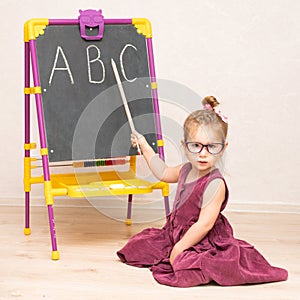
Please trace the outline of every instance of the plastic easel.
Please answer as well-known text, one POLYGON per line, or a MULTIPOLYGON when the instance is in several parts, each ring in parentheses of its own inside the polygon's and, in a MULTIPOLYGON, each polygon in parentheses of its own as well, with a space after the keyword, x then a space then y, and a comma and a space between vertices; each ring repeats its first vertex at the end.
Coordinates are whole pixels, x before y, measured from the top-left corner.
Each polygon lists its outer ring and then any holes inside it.
MULTIPOLYGON (((43 184, 45 200, 47 205, 52 247, 52 260, 58 260, 59 258, 55 229, 54 212, 53 214, 54 197, 61 196, 65 196, 76 198, 92 197, 118 195, 128 195, 128 206, 126 224, 131 225, 131 213, 132 199, 134 194, 140 194, 151 193, 155 190, 161 190, 164 200, 166 216, 169 214, 169 188, 167 183, 161 182, 149 182, 136 177, 136 156, 132 156, 128 159, 105 159, 92 162, 73 162, 72 167, 88 165, 102 166, 118 164, 129 164, 129 169, 121 173, 113 170, 107 171, 84 172, 75 174, 75 172, 64 174, 51 174, 51 167, 49 163, 48 151, 45 122, 44 118, 42 100, 42 89, 39 77, 39 73, 36 48, 36 40, 39 36, 44 34, 45 27, 53 25, 80 25, 80 18, 77 19, 32 19, 26 22, 24 28, 25 54, 25 141, 24 148, 25 152, 24 165, 25 216, 25 227, 24 231, 25 235, 31 235, 30 222, 30 198, 31 186, 34 184, 43 184), (40 159, 42 163, 42 174, 39 176, 32 176, 32 169, 36 167, 35 164, 36 158, 32 158, 31 151, 37 147, 35 143, 31 141, 30 134, 30 125, 31 121, 30 112, 30 105, 31 95, 34 95, 37 114, 40 144, 40 159), (33 86, 31 86, 31 71, 33 78, 33 86)), ((99 9, 98 22, 98 28, 100 38, 105 24, 132 24, 137 28, 138 32, 145 35, 147 43, 153 105, 155 113, 155 119, 158 150, 159 156, 164 160, 164 153, 159 111, 159 107, 152 43, 151 23, 146 19, 104 19, 99 9)), ((92 13, 94 16, 96 11, 87 9, 86 14, 92 13)), ((84 37, 84 31, 81 31, 82 38, 91 39, 90 35, 84 37)))

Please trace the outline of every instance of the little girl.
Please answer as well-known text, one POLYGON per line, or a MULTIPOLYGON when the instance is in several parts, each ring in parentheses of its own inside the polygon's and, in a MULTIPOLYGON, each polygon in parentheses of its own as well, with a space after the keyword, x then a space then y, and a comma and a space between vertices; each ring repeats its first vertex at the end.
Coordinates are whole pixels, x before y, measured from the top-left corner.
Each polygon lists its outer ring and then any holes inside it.
POLYGON ((203 109, 191 113, 185 121, 184 126, 184 138, 182 144, 188 163, 174 167, 168 167, 155 153, 142 135, 135 133, 132 137, 132 144, 136 147, 136 140, 153 174, 160 180, 171 183, 178 182, 176 194, 172 213, 168 215, 166 223, 162 229, 152 228, 146 229, 132 237, 128 242, 117 254, 123 263, 138 267, 150 267, 154 277, 159 283, 172 286, 183 287, 195 286, 208 283, 212 281, 225 286, 287 280, 288 274, 286 270, 271 266, 255 248, 245 241, 234 238, 232 228, 228 221, 221 212, 226 206, 229 194, 225 180, 215 165, 222 156, 228 144, 226 140, 228 127, 227 118, 214 108, 220 103, 212 96, 208 96, 202 100, 203 109))

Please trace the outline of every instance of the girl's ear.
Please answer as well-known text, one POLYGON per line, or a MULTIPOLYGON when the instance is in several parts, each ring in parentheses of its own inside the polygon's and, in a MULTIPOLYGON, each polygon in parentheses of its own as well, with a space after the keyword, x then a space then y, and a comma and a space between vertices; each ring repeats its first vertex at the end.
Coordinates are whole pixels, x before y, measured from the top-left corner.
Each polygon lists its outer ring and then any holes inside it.
POLYGON ((184 146, 185 144, 184 140, 181 140, 181 145, 184 146))
POLYGON ((225 144, 225 146, 223 150, 222 149, 223 152, 227 149, 228 145, 228 141, 226 141, 225 144))

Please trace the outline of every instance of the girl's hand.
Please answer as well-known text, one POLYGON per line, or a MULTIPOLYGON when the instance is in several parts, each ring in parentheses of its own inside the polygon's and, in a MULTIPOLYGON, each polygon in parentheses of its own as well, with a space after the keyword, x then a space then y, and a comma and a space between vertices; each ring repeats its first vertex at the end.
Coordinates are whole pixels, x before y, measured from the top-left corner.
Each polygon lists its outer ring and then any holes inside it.
POLYGON ((140 144, 141 140, 142 139, 145 137, 136 131, 134 131, 133 133, 132 131, 131 138, 131 143, 134 148, 137 147, 137 143, 140 144))
POLYGON ((184 251, 180 249, 177 244, 175 244, 171 252, 170 257, 170 264, 173 266, 174 261, 178 255, 182 253, 184 251))

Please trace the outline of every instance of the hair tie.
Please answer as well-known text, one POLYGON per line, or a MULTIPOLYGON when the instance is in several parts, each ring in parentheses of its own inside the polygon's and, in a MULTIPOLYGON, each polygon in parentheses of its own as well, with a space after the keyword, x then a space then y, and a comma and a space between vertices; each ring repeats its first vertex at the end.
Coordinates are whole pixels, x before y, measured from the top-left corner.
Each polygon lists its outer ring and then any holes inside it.
POLYGON ((210 104, 206 104, 203 106, 204 110, 213 110, 212 106, 210 104))
POLYGON ((204 110, 211 110, 215 112, 222 120, 223 122, 228 123, 228 117, 223 115, 220 110, 217 110, 214 108, 209 104, 205 104, 204 106, 204 110))

